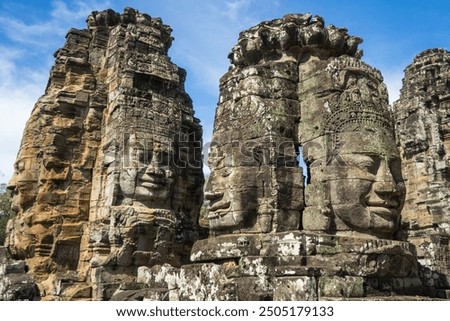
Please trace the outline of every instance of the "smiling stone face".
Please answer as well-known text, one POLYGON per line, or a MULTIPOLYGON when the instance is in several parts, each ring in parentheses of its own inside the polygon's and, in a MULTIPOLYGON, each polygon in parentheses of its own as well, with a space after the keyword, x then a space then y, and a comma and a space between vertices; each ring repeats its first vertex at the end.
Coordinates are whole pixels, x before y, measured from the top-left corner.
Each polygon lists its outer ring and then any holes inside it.
MULTIPOLYGON (((147 136, 149 135, 141 135, 131 134, 124 143, 125 149, 121 158, 122 162, 120 169, 119 185, 123 198, 122 203, 127 203, 134 202, 135 205, 141 205, 152 208, 170 208, 170 197, 173 190, 174 175, 178 172, 174 162, 175 156, 173 149, 173 144, 163 144, 151 141, 144 144, 145 138, 139 144, 136 137, 147 136)), ((151 137, 146 138, 151 140, 151 137)))
POLYGON ((398 227, 405 193, 400 166, 400 159, 395 140, 392 116, 388 108, 386 88, 378 71, 354 58, 342 57, 318 64, 305 65, 300 69, 307 75, 311 73, 311 77, 305 76, 308 80, 299 87, 304 101, 302 105, 302 118, 304 122, 300 127, 305 158, 310 168, 310 184, 306 190, 306 199, 307 207, 304 213, 303 222, 304 229, 321 230, 348 235, 361 235, 380 238, 392 238, 398 227))
POLYGON ((19 157, 14 166, 14 174, 7 187, 13 192, 12 209, 15 213, 26 210, 26 208, 30 207, 36 199, 37 195, 38 178, 39 172, 35 162, 34 162, 32 157, 27 158, 18 156, 19 157))
POLYGON ((330 196, 331 209, 336 216, 335 224, 337 230, 346 230, 351 229, 357 232, 370 234, 389 239, 397 229, 400 217, 400 212, 404 188, 401 175, 399 154, 390 146, 395 146, 395 142, 392 137, 381 132, 365 131, 342 133, 342 139, 346 142, 342 147, 338 156, 333 158, 327 167, 328 185, 330 196))
POLYGON ((207 183, 205 197, 209 202, 209 212, 207 218, 209 222, 209 228, 212 230, 234 230, 238 231, 255 228, 256 220, 256 216, 258 194, 261 194, 256 178, 258 174, 253 167, 245 166, 233 166, 233 157, 239 158, 240 157, 236 154, 240 152, 236 150, 234 155, 219 156, 211 154, 210 161, 215 163, 214 165, 216 169, 211 173, 207 183))
POLYGON ((264 64, 232 69, 222 78, 220 102, 216 114, 216 118, 209 156, 209 164, 211 172, 205 191, 205 198, 209 203, 209 211, 207 215, 208 226, 213 234, 242 233, 265 233, 298 229, 300 221, 300 213, 304 206, 303 197, 303 171, 298 165, 297 157, 299 152, 296 132, 299 110, 296 98, 296 86, 298 78, 296 63, 292 61, 280 61, 269 66, 264 64))

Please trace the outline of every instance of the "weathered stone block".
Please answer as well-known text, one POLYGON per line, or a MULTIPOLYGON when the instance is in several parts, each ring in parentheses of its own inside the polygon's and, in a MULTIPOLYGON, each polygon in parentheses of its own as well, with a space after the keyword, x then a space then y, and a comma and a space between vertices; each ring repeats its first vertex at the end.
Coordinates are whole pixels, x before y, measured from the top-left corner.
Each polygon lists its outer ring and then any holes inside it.
POLYGON ((195 262, 202 261, 207 261, 215 259, 238 258, 244 256, 252 256, 259 255, 260 247, 260 236, 245 234, 243 235, 227 235, 215 237, 211 237, 207 239, 197 241, 193 246, 191 253, 191 260, 195 262))
POLYGON ((0 246, 0 264, 5 264, 7 261, 8 260, 6 248, 2 246, 0 246))
POLYGON ((90 300, 92 297, 92 287, 84 284, 76 284, 73 286, 69 287, 63 291, 61 293, 61 297, 65 299, 70 301, 73 300, 90 300))
POLYGON ((146 284, 150 288, 166 288, 169 290, 177 288, 177 281, 176 281, 179 277, 180 270, 169 265, 166 264, 162 266, 157 265, 151 268, 143 266, 138 268, 136 282, 146 284))
POLYGON ((231 281, 236 285, 237 295, 237 299, 241 301, 269 301, 273 300, 273 289, 268 278, 264 276, 259 277, 251 277, 237 278, 231 281))
POLYGON ((23 274, 27 272, 28 271, 28 267, 25 261, 12 261, 8 263, 6 263, 5 268, 5 274, 23 274))
MULTIPOLYGON (((305 266, 291 265, 283 265, 281 266, 276 266, 274 269, 275 276, 309 276, 319 276, 323 274, 323 270, 319 267, 305 266)), ((306 265, 306 258, 304 264, 305 265, 306 265)))
POLYGON ((421 281, 418 277, 414 277, 410 278, 366 278, 366 287, 367 295, 422 295, 426 292, 421 281))
POLYGON ((317 292, 317 283, 315 277, 310 277, 304 276, 302 277, 280 277, 276 278, 274 286, 273 295, 273 301, 315 301, 318 299, 317 292))
POLYGON ((319 290, 319 299, 330 297, 346 298, 359 297, 365 297, 364 282, 364 278, 361 277, 349 276, 342 277, 338 276, 323 276, 319 278, 318 286, 319 290))
POLYGON ((251 256, 247 256, 239 259, 239 265, 240 273, 244 276, 270 275, 273 274, 273 270, 278 261, 277 257, 269 257, 251 256))

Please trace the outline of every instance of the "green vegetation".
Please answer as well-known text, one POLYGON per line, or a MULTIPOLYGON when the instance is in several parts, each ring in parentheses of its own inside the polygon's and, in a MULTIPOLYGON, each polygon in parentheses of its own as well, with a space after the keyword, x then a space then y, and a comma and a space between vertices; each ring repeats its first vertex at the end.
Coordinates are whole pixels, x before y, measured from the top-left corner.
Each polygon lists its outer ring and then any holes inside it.
POLYGON ((3 245, 5 240, 6 234, 6 227, 8 220, 12 217, 13 213, 11 209, 11 205, 12 201, 11 193, 6 189, 6 184, 0 184, 0 245, 3 245))

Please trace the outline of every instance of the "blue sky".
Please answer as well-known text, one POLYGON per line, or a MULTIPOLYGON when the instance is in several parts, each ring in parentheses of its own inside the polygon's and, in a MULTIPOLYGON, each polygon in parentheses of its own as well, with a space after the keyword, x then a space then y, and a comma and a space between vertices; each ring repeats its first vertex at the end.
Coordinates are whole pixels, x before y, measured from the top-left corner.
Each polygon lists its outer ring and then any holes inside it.
POLYGON ((450 1, 446 0, 369 0, 171 0, 143 0, 129 1, 107 0, 56 0, 10 1, 0 0, 0 109, 2 113, 0 119, 0 183, 7 182, 12 174, 14 161, 18 150, 23 129, 35 102, 44 92, 53 58, 53 53, 64 44, 66 32, 71 28, 85 28, 85 20, 90 11, 111 8, 122 13, 123 8, 129 6, 156 17, 160 17, 174 29, 173 34, 175 40, 169 54, 177 65, 186 69, 188 73, 186 88, 193 100, 197 116, 201 119, 204 129, 204 144, 210 140, 218 94, 218 82, 229 66, 227 55, 237 39, 239 32, 262 21, 278 18, 288 13, 312 13, 324 17, 326 23, 348 28, 351 35, 357 35, 363 38, 364 61, 381 70, 389 90, 391 102, 398 98, 404 69, 418 53, 426 49, 436 47, 450 49, 450 1))

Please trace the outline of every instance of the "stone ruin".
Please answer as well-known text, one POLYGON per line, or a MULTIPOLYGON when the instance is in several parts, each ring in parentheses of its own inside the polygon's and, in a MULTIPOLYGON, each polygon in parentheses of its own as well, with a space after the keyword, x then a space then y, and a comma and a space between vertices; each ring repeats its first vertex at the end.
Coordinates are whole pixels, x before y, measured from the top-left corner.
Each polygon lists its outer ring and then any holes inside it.
POLYGON ((138 266, 168 263, 177 266, 188 262, 191 246, 198 236, 197 217, 202 201, 201 134, 202 130, 198 119, 194 117, 191 99, 184 90, 186 72, 172 63, 167 53, 172 41, 170 27, 163 24, 161 20, 128 8, 121 15, 111 10, 92 13, 87 20, 87 30, 69 30, 64 47, 55 53, 56 59, 45 94, 39 99, 26 126, 10 186, 14 193, 14 206, 18 214, 9 224, 9 234, 6 245, 13 258, 26 260, 30 272, 39 286, 41 297, 50 299, 105 299, 119 282, 133 281, 138 266))
POLYGON ((442 49, 431 49, 418 54, 412 64, 405 69, 405 76, 399 100, 394 103, 396 122, 397 136, 402 163, 402 171, 406 187, 405 203, 402 212, 402 238, 408 240, 416 246, 417 253, 426 287, 433 289, 449 288, 450 262, 449 240, 450 234, 450 57, 450 52, 442 49))
POLYGON ((201 125, 194 115, 192 103, 184 89, 185 71, 172 63, 167 55, 171 43, 170 28, 157 19, 127 7, 122 15, 110 10, 94 12, 88 17, 86 30, 69 30, 64 48, 57 51, 46 92, 38 101, 27 124, 10 185, 17 216, 9 222, 6 245, 11 261, 0 252, 0 299, 9 300, 286 300, 450 298, 448 186, 448 168, 446 135, 450 54, 443 50, 424 51, 406 70, 400 98, 391 108, 381 73, 361 60, 360 38, 349 35, 346 29, 326 25, 321 17, 308 14, 290 14, 243 31, 230 54, 231 68, 220 80, 220 93, 208 163, 212 171, 203 194, 201 125), (208 209, 207 215, 199 216, 204 196, 208 209), (298 164, 302 156, 306 164, 306 173, 298 164))

